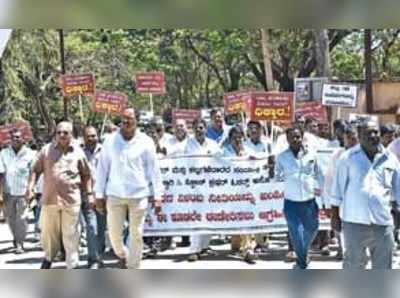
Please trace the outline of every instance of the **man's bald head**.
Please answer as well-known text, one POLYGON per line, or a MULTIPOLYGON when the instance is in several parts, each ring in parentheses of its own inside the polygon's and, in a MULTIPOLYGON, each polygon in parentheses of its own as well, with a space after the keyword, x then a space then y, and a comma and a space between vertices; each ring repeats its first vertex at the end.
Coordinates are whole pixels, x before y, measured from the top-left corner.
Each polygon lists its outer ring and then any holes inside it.
POLYGON ((64 122, 60 122, 57 126, 57 132, 60 129, 68 131, 72 133, 73 129, 73 125, 72 123, 67 121, 62 121, 64 122))
POLYGON ((135 109, 131 108, 128 108, 123 111, 122 118, 121 132, 124 137, 124 138, 129 139, 133 137, 135 133, 137 127, 137 123, 135 109))
POLYGON ((175 135, 178 140, 180 140, 180 141, 185 139, 187 135, 187 130, 186 121, 182 119, 177 119, 175 125, 175 135))
POLYGON ((56 139, 57 145, 58 145, 63 148, 64 148, 68 147, 71 143, 72 139, 73 126, 71 122, 63 121, 58 124, 56 128, 56 139))

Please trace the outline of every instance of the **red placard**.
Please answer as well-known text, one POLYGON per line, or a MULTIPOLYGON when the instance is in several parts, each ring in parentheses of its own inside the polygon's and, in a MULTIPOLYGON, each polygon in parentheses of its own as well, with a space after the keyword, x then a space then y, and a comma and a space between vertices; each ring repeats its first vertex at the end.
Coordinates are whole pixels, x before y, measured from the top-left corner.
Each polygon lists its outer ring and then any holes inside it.
POLYGON ((260 121, 276 121, 289 122, 293 121, 293 104, 294 92, 252 92, 251 97, 251 102, 249 114, 250 114, 250 119, 260 121))
POLYGON ((10 134, 13 129, 18 129, 22 132, 22 136, 25 142, 32 140, 33 138, 31 127, 29 123, 24 121, 19 121, 17 122, 0 126, 0 144, 5 145, 6 145, 10 144, 11 140, 11 136, 10 134))
POLYGON ((96 92, 92 102, 92 110, 99 113, 103 113, 115 115, 121 115, 127 105, 128 101, 127 95, 119 92, 112 92, 108 91, 98 90, 96 92))
POLYGON ((80 95, 93 95, 95 91, 95 79, 93 74, 82 74, 78 75, 62 75, 59 81, 63 94, 65 97, 80 95))
POLYGON ((135 78, 136 84, 136 91, 137 93, 160 94, 165 94, 166 92, 165 75, 163 72, 143 72, 141 73, 137 73, 135 78))
POLYGON ((187 127, 190 128, 192 127, 192 124, 194 120, 201 117, 201 112, 200 110, 186 109, 174 109, 172 113, 172 117, 173 125, 175 126, 177 120, 185 120, 187 127))
POLYGON ((224 106, 225 114, 230 115, 230 114, 234 114, 242 112, 247 112, 249 108, 249 106, 251 99, 251 93, 248 91, 235 91, 237 92, 226 93, 224 96, 224 106))
POLYGON ((320 101, 312 101, 310 102, 297 102, 296 105, 295 115, 301 115, 305 117, 306 118, 310 118, 314 119, 318 122, 319 122, 323 123, 328 121, 327 111, 325 105, 324 107, 320 101))

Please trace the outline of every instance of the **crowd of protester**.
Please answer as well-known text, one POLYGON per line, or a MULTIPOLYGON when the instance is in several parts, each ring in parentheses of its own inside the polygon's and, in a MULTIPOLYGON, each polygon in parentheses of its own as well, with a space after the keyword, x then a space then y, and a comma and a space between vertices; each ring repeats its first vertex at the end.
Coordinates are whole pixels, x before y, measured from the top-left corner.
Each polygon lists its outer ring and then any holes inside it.
POLYGON ((400 203, 400 127, 393 124, 381 125, 368 120, 351 123, 340 119, 334 121, 332 127, 327 123, 319 123, 312 118, 297 117, 294 123, 284 129, 259 121, 226 125, 223 111, 216 109, 211 111, 211 123, 200 118, 193 121, 189 130, 185 121, 179 120, 167 128, 162 117, 156 117, 147 126, 141 126, 134 109, 125 109, 119 127, 109 122, 101 131, 94 126, 78 127, 61 120, 52 136, 39 135, 31 144, 25 144, 20 130, 11 131, 11 143, 0 151, 0 199, 4 216, 12 234, 14 254, 24 254, 30 214, 32 210, 35 234, 44 252, 41 269, 50 269, 54 260, 65 260, 68 269, 78 268, 82 245, 87 247, 86 259, 88 269, 104 268, 104 253, 113 253, 121 269, 138 269, 142 258, 150 258, 161 252, 179 247, 188 247, 187 261, 196 262, 219 253, 209 247, 211 242, 217 240, 231 245, 231 252, 250 264, 257 262, 257 255, 270 252, 270 234, 220 236, 216 235, 201 235, 183 236, 178 244, 175 237, 142 237, 146 212, 162 213, 162 178, 158 162, 159 158, 187 155, 205 155, 268 160, 265 169, 274 180, 285 182, 284 214, 288 225, 286 262, 294 262, 295 269, 306 269, 310 261, 310 248, 326 257, 333 255, 332 244, 338 246, 335 259, 343 262, 343 268, 365 268, 370 260, 373 268, 388 269, 392 267, 396 245, 399 246, 400 203), (315 152, 322 148, 336 148, 327 172, 323 177, 315 152), (323 207, 331 219, 332 230, 321 230, 319 226, 319 209, 323 207), (323 206, 317 206, 316 197, 322 198, 323 206))

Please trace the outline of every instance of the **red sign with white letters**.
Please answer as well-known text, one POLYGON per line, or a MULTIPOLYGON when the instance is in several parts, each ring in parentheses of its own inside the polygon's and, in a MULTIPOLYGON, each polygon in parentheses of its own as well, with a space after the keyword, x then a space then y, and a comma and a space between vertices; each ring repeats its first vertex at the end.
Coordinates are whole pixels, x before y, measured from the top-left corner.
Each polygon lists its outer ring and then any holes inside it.
POLYGON ((136 91, 137 93, 160 94, 165 94, 166 92, 165 75, 163 72, 140 72, 142 73, 137 73, 135 78, 136 84, 136 91))
POLYGON ((71 96, 82 95, 93 95, 95 91, 95 79, 93 74, 80 74, 78 75, 62 75, 59 80, 60 88, 62 89, 63 95, 67 97, 71 96))
POLYGON ((114 92, 97 90, 92 102, 92 110, 99 113, 103 113, 115 115, 121 115, 128 103, 127 95, 119 92, 114 92))

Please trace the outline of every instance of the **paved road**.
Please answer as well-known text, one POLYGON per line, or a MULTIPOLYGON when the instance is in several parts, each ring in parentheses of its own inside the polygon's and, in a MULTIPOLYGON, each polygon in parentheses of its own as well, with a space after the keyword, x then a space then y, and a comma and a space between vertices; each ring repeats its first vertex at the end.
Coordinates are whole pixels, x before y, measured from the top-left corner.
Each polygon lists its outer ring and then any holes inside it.
MULTIPOLYGON (((211 247, 219 253, 215 256, 211 256, 195 263, 190 263, 185 260, 188 252, 188 248, 179 248, 167 251, 152 259, 145 259, 142 264, 142 269, 290 269, 293 265, 282 261, 286 252, 286 243, 282 240, 276 239, 272 241, 270 253, 260 255, 255 265, 249 265, 245 263, 239 258, 229 254, 229 244, 213 246, 211 247)), ((40 267, 41 260, 43 253, 40 248, 40 243, 33 241, 33 234, 31 231, 28 236, 28 242, 26 245, 27 252, 22 255, 15 255, 12 250, 12 244, 10 234, 7 225, 0 223, 0 269, 36 269, 40 267)), ((341 269, 341 262, 336 261, 333 257, 322 257, 314 252, 311 257, 312 261, 310 269, 341 269)), ((109 257, 105 261, 108 268, 113 268, 117 262, 113 258, 109 257)), ((54 268, 65 268, 63 263, 55 263, 54 268)), ((394 268, 400 268, 398 265, 400 258, 395 256, 396 263, 394 268)), ((84 269, 85 263, 83 250, 83 255, 81 264, 84 269)), ((29 229, 32 230, 32 224, 29 229)))

